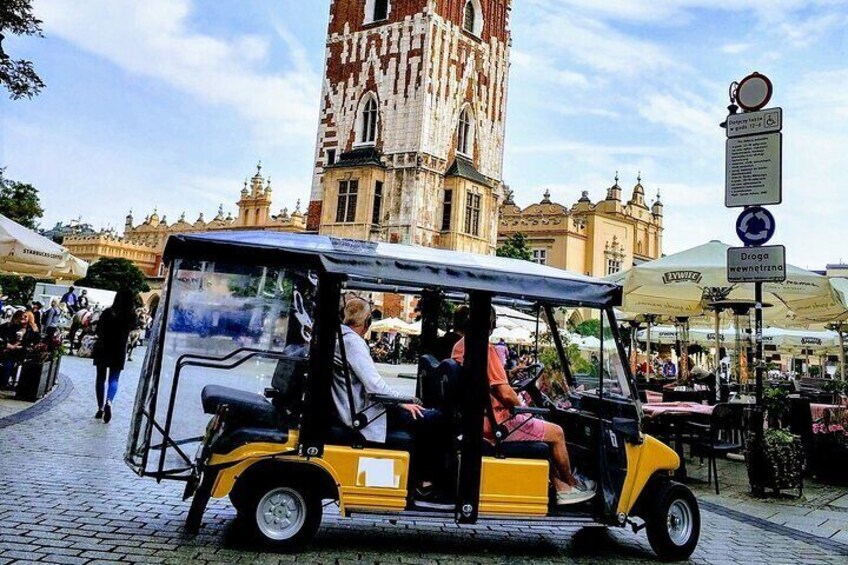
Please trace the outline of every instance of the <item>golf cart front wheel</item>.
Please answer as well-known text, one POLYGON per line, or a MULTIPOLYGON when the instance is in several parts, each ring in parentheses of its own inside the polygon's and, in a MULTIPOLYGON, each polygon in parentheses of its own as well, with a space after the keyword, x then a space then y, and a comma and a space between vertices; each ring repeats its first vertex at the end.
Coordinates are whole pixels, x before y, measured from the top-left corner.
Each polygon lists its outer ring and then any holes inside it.
POLYGON ((659 558, 664 561, 684 560, 690 557, 696 548, 700 534, 700 514, 697 502, 691 491, 686 486, 669 481, 658 488, 651 500, 652 506, 645 517, 647 534, 650 545, 659 558))

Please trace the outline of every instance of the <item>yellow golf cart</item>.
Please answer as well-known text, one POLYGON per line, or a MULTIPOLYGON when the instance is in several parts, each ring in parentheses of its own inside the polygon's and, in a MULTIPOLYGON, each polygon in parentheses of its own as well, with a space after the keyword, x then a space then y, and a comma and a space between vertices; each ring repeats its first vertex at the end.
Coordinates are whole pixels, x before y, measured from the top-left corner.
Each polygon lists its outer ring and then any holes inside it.
POLYGON ((641 431, 642 414, 635 384, 626 364, 613 311, 622 298, 619 286, 525 261, 407 246, 334 239, 322 236, 256 232, 171 236, 164 254, 170 268, 136 398, 125 460, 141 476, 185 482, 185 499, 193 498, 185 526, 197 532, 209 499, 227 497, 261 542, 292 550, 308 542, 320 526, 324 504, 336 503, 342 516, 362 514, 399 517, 439 514, 451 516, 460 524, 529 518, 560 524, 595 524, 646 529, 651 546, 661 559, 684 559, 693 553, 700 535, 699 506, 689 489, 670 478, 681 462, 673 450, 641 431), (421 333, 414 341, 418 369, 410 398, 372 397, 373 406, 420 402, 441 412, 450 427, 449 439, 439 446, 447 464, 442 483, 448 508, 418 504, 410 477, 416 477, 412 435, 390 430, 385 443, 369 443, 359 431, 370 423, 363 412, 340 418, 332 394, 333 381, 342 375, 351 387, 341 334, 340 301, 351 293, 406 305, 420 313, 421 333), (515 410, 562 426, 572 466, 597 484, 597 496, 578 505, 558 506, 550 482, 550 449, 546 443, 509 441, 509 428, 491 421, 495 443, 483 439, 484 418, 491 417, 487 371, 491 305, 509 304, 534 316, 549 347, 564 382, 554 388, 541 365, 528 366, 511 384, 528 402, 515 410), (570 358, 558 328, 563 308, 594 309, 601 322, 601 339, 589 362, 570 358), (445 313, 459 302, 469 306, 464 367, 445 357, 445 313))

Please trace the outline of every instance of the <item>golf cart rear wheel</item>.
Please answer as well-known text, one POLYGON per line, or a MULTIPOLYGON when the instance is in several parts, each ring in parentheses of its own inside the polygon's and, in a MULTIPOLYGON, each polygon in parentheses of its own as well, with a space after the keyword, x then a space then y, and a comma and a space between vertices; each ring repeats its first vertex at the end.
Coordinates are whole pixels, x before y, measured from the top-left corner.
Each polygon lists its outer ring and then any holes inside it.
POLYGON ((321 523, 323 510, 320 499, 308 484, 291 482, 276 481, 266 483, 251 492, 249 503, 242 511, 258 541, 280 550, 293 550, 301 548, 309 542, 317 532, 321 523))
POLYGON ((645 515, 647 535, 650 545, 660 559, 666 561, 674 561, 688 559, 696 548, 700 534, 700 514, 696 499, 688 488, 678 483, 669 482, 659 486, 650 499, 651 506, 645 515))

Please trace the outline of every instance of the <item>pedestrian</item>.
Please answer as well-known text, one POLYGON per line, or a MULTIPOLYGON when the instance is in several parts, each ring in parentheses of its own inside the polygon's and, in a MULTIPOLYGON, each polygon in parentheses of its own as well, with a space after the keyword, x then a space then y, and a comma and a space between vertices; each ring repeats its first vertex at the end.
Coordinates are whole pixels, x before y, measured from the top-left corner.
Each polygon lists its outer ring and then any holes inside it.
POLYGON ((49 328, 58 328, 60 324, 62 314, 59 305, 59 300, 55 298, 52 298, 50 307, 42 314, 42 326, 46 332, 49 328))
POLYGON ((129 335, 133 327, 135 318, 133 293, 127 289, 120 289, 116 295, 112 306, 103 311, 98 320, 96 333, 97 339, 92 352, 92 356, 96 370, 96 396, 98 407, 95 418, 102 419, 104 423, 109 423, 112 417, 112 403, 117 393, 120 375, 125 366, 129 335))
POLYGON ((18 366, 23 357, 24 351, 24 345, 29 328, 24 311, 19 310, 14 313, 10 321, 0 325, 0 343, 2 347, 0 351, 0 359, 2 359, 2 372, 0 376, 0 389, 13 388, 18 366))
POLYGON ((80 310, 85 309, 89 309, 90 304, 86 289, 83 289, 80 295, 77 300, 77 309, 80 310))
POLYGON ((42 307, 41 303, 37 301, 26 307, 24 315, 26 323, 31 331, 39 334, 41 330, 40 324, 41 320, 40 312, 42 307))
POLYGON ((61 303, 65 304, 72 315, 76 313, 78 309, 78 298, 75 292, 75 287, 71 286, 67 292, 61 297, 61 303))

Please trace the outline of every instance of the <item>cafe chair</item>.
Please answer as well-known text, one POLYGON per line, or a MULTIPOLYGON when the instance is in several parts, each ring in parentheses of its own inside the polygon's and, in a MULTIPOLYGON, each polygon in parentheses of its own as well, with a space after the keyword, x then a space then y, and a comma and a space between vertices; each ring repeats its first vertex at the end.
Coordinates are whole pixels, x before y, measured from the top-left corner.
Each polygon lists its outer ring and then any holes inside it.
POLYGON ((708 460, 708 466, 707 483, 711 485, 714 475, 716 495, 720 494, 716 459, 720 457, 725 457, 730 453, 742 451, 742 444, 736 440, 738 433, 742 428, 743 412, 743 406, 734 404, 720 403, 715 406, 708 423, 688 422, 689 431, 692 435, 691 454, 708 460))

